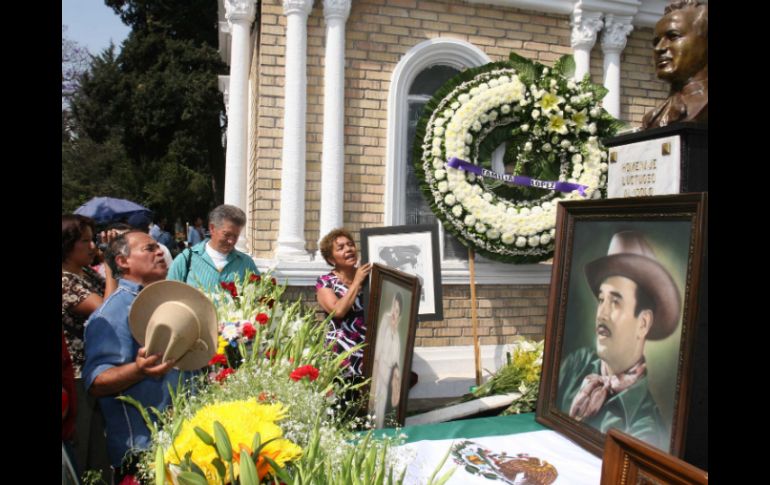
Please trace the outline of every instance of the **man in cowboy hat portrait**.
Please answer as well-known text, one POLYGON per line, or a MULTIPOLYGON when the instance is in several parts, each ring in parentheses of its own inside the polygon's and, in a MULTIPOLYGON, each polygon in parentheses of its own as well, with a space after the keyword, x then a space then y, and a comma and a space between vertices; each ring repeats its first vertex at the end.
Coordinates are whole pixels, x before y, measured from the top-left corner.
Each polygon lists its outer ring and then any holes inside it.
POLYGON ((679 326, 682 305, 680 291, 671 274, 660 262, 644 235, 640 231, 624 230, 615 233, 611 238, 607 255, 586 263, 584 271, 588 284, 597 301, 593 331, 595 347, 581 347, 570 353, 563 359, 560 367, 557 400, 557 407, 572 418, 589 425, 605 433, 611 428, 616 428, 667 451, 670 431, 665 425, 659 407, 650 391, 645 346, 648 341, 660 341, 672 335, 679 326))
POLYGON ((98 399, 105 421, 108 454, 115 473, 114 483, 119 483, 125 476, 134 474, 136 462, 135 450, 147 449, 151 441, 150 432, 138 410, 132 405, 117 399, 120 395, 131 397, 147 408, 151 406, 161 410, 172 404, 168 386, 174 389, 192 374, 180 375, 180 371, 187 371, 204 367, 216 350, 216 312, 211 302, 197 289, 176 281, 165 281, 167 265, 158 243, 145 232, 133 230, 119 236, 110 243, 106 259, 118 281, 118 288, 91 316, 85 326, 85 363, 82 373, 87 391, 98 399))

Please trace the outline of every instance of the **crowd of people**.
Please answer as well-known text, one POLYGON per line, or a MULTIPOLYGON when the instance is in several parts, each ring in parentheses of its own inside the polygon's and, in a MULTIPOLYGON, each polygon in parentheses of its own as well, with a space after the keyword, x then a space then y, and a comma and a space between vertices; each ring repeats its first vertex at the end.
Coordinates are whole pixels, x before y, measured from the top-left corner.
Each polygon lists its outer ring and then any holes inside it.
MULTIPOLYGON (((129 311, 138 294, 149 284, 165 279, 183 282, 208 293, 216 291, 221 283, 244 277, 248 272, 259 274, 253 258, 235 248, 246 221, 245 212, 226 203, 215 208, 208 216, 208 235, 204 230, 202 217, 189 227, 185 248, 168 243, 171 236, 165 229, 165 220, 155 225, 143 214, 133 215, 124 222, 112 224, 98 233, 94 221, 82 215, 62 215, 62 382, 63 402, 62 435, 63 447, 73 469, 88 470, 95 469, 112 476, 112 484, 133 484, 138 451, 147 448, 151 434, 137 409, 116 398, 129 395, 144 405, 162 410, 171 404, 168 386, 175 387, 180 380, 187 381, 196 373, 175 370, 173 361, 161 362, 160 355, 149 355, 130 333, 129 311)), ((341 227, 330 232, 320 241, 320 252, 332 270, 318 277, 315 289, 317 302, 326 315, 334 314, 326 337, 338 354, 364 342, 366 331, 362 291, 372 268, 371 264, 360 264, 358 251, 352 235, 341 227)), ((345 377, 356 384, 363 379, 363 350, 352 353, 346 364, 345 377)), ((344 398, 352 402, 358 401, 360 395, 353 393, 344 398)))

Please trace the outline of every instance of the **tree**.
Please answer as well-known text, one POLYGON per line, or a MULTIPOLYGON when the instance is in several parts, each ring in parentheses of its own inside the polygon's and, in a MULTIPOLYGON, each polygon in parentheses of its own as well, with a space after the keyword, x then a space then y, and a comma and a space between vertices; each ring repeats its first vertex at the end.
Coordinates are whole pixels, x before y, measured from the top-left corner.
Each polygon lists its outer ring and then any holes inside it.
MULTIPOLYGON (((135 1, 106 0, 106 4, 114 9, 132 29, 117 57, 112 48, 93 58, 90 68, 80 79, 80 85, 71 102, 80 135, 109 150, 96 157, 95 164, 111 162, 125 168, 125 185, 120 190, 137 193, 133 199, 148 206, 160 216, 189 218, 206 213, 223 199, 224 177, 224 153, 220 120, 224 111, 222 95, 219 91, 217 76, 227 70, 215 47, 217 10, 214 2, 197 0, 135 1), (126 156, 128 165, 115 161, 126 156)), ((80 151, 92 148, 84 142, 72 147, 80 151)), ((67 181, 76 187, 76 176, 67 181)))

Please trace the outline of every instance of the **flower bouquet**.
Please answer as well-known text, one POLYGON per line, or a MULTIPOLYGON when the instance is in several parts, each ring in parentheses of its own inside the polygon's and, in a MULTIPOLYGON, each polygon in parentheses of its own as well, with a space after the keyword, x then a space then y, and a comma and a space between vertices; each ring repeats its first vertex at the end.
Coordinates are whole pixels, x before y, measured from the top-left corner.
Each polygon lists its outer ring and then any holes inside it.
POLYGON ((172 394, 173 405, 163 413, 150 409, 158 418, 157 426, 150 421, 148 410, 141 409, 154 438, 139 465, 139 476, 143 483, 204 484, 254 484, 261 483, 312 484, 373 483, 401 483, 406 463, 392 448, 393 439, 373 440, 370 430, 361 436, 361 429, 371 428, 370 418, 357 416, 347 410, 349 404, 342 399, 351 386, 342 377, 344 362, 357 347, 339 355, 326 343, 325 331, 328 322, 317 323, 314 310, 302 307, 300 300, 286 305, 281 299, 285 287, 276 285, 268 275, 255 278, 248 274, 244 281, 236 281, 211 298, 216 302, 221 325, 220 350, 211 363, 214 376, 202 375, 188 387, 182 387, 172 394), (238 352, 229 355, 228 347, 238 352))

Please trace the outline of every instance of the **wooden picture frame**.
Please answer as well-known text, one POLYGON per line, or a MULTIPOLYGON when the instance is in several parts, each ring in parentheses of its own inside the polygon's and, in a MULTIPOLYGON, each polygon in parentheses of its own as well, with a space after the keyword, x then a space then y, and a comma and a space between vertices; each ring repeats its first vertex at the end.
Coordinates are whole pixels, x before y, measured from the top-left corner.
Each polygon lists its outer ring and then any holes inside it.
POLYGON ((694 193, 651 197, 562 202, 557 210, 556 243, 548 307, 544 361, 536 414, 537 421, 565 435, 596 455, 601 455, 607 430, 616 427, 672 455, 682 458, 691 392, 694 347, 699 317, 698 299, 706 244, 707 193, 694 193), (647 296, 635 292, 637 287, 644 289, 647 296), (600 375, 616 377, 602 379, 600 375))
POLYGON ((443 304, 439 242, 437 224, 422 224, 418 225, 395 226, 375 228, 365 228, 360 231, 362 263, 370 262, 385 265, 408 274, 416 275, 420 280, 421 288, 418 321, 443 320, 443 304))
POLYGON ((366 340, 367 344, 364 348, 364 377, 372 378, 368 391, 368 412, 375 415, 375 428, 379 429, 393 424, 404 425, 405 421, 413 350, 416 331, 416 321, 420 286, 418 277, 375 263, 372 268, 370 302, 366 310, 366 340))
POLYGON ((649 445, 644 442, 616 429, 610 429, 607 434, 602 462, 601 485, 650 485, 659 484, 684 485, 708 485, 708 473, 686 462, 649 445))

